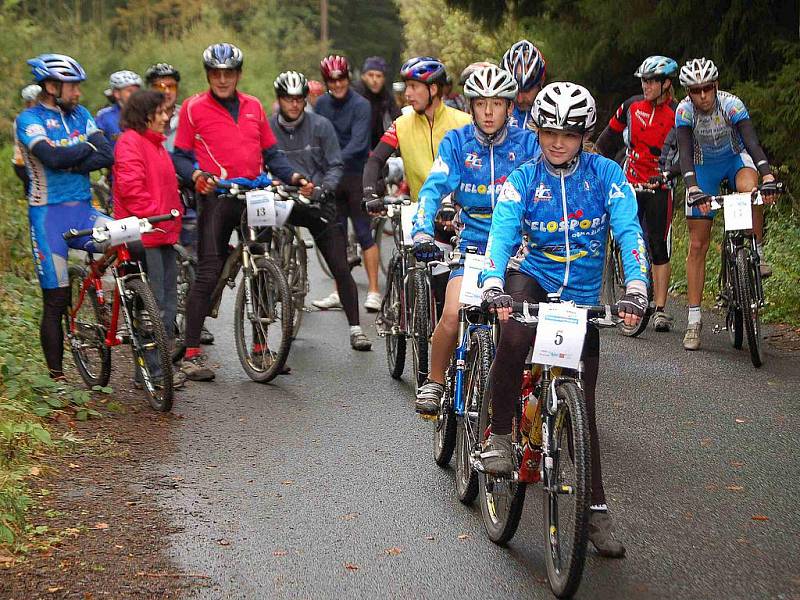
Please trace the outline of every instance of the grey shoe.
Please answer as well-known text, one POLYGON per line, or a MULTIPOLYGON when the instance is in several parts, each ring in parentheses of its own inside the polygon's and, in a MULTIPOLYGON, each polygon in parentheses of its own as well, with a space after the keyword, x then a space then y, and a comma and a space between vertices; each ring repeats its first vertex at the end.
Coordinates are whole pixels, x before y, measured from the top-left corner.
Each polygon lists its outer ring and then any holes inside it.
POLYGON ((444 385, 427 379, 418 389, 415 404, 415 409, 417 413, 425 415, 433 415, 438 412, 440 405, 441 399, 444 393, 444 385))
POLYGON ((483 468, 487 473, 504 476, 509 475, 514 471, 514 466, 512 458, 512 447, 511 434, 499 435, 492 433, 489 437, 482 450, 480 455, 483 468))
POLYGON ((686 350, 692 351, 700 349, 701 343, 701 338, 700 336, 702 328, 702 322, 692 324, 688 324, 686 332, 683 341, 683 345, 686 350))
POLYGON ((596 511, 592 510, 590 515, 588 527, 588 537, 600 555, 609 558, 621 558, 625 556, 625 548, 621 542, 614 538, 612 521, 607 511, 596 511))
POLYGON ((673 320, 672 316, 663 311, 656 311, 653 316, 652 320, 655 331, 660 332, 669 332, 672 328, 673 320))
POLYGON ((361 331, 350 334, 350 340, 351 346, 354 350, 361 351, 370 351, 372 347, 372 343, 363 331, 361 331))
POLYGON ((187 379, 194 381, 210 381, 215 378, 215 374, 213 370, 205 364, 206 360, 205 355, 200 354, 188 359, 184 358, 181 363, 180 370, 186 375, 187 379))

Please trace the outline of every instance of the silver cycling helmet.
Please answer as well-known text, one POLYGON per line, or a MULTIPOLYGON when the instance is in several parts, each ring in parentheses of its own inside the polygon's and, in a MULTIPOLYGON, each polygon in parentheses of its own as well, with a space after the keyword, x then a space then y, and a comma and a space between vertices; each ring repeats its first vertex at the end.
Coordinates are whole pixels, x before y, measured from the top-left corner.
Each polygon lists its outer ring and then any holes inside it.
POLYGON ((717 81, 719 77, 718 69, 714 63, 710 60, 703 57, 689 60, 680 70, 679 80, 682 86, 687 87, 699 85, 717 81))
POLYGON ((513 74, 517 81, 521 91, 528 91, 537 85, 541 85, 545 79, 546 62, 538 48, 530 41, 524 39, 517 42, 509 48, 503 56, 501 62, 501 67, 513 74))
POLYGON ((131 86, 136 86, 143 87, 143 81, 139 75, 132 71, 127 70, 123 70, 112 73, 109 78, 109 87, 113 90, 119 90, 131 86))
POLYGON ((274 82, 274 87, 277 96, 281 97, 290 96, 298 96, 307 97, 309 90, 309 86, 306 77, 301 73, 294 71, 286 71, 278 75, 274 82))
POLYGON ((468 77, 464 85, 464 96, 469 99, 482 98, 501 98, 513 101, 516 97, 518 90, 518 85, 511 73, 498 67, 491 65, 473 71, 468 77))
POLYGON ((23 100, 28 101, 33 101, 37 99, 42 90, 41 86, 34 84, 30 84, 21 89, 21 96, 23 100))
POLYGON ((596 107, 594 98, 586 88, 578 84, 567 82, 556 82, 546 85, 537 95, 531 110, 532 119, 538 128, 545 128, 587 134, 593 130, 596 123, 596 107))
POLYGON ((647 79, 656 78, 670 78, 675 76, 678 70, 678 64, 672 59, 664 56, 657 55, 646 58, 639 67, 634 74, 635 77, 647 79))

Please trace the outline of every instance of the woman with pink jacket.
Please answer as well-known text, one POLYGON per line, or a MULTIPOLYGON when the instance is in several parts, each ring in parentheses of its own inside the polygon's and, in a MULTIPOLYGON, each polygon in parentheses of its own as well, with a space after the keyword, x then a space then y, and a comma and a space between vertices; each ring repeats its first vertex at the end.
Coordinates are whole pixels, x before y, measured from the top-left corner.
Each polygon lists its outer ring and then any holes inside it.
MULTIPOLYGON (((184 212, 179 196, 177 178, 170 155, 162 144, 165 139, 163 132, 169 119, 164 103, 164 95, 156 91, 142 90, 131 95, 121 114, 121 124, 124 129, 116 144, 113 171, 114 218, 119 219, 131 216, 146 217, 167 214, 173 209, 184 212)), ((177 276, 176 253, 172 245, 178 242, 181 226, 181 218, 158 223, 158 229, 142 236, 148 280, 160 308, 168 337, 173 338, 177 303, 177 276)))

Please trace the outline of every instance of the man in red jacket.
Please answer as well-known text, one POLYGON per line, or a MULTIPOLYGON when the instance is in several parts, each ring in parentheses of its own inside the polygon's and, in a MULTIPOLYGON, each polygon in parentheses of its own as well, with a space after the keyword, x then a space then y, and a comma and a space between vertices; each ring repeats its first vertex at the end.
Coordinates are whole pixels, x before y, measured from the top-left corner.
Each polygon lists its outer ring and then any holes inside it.
POLYGON ((186 321, 186 352, 181 368, 190 380, 211 381, 215 372, 207 366, 199 348, 201 328, 210 309, 211 297, 228 253, 228 241, 241 216, 243 203, 230 200, 219 201, 215 193, 217 178, 229 179, 239 177, 254 179, 267 167, 276 178, 289 183, 304 185, 304 193, 310 194, 313 188, 300 174, 294 172, 285 156, 280 152, 261 103, 258 98, 236 91, 242 73, 243 55, 240 49, 232 44, 220 43, 208 47, 202 55, 210 90, 187 99, 181 108, 173 158, 177 172, 186 181, 193 181, 198 195, 198 271, 187 302, 186 321))

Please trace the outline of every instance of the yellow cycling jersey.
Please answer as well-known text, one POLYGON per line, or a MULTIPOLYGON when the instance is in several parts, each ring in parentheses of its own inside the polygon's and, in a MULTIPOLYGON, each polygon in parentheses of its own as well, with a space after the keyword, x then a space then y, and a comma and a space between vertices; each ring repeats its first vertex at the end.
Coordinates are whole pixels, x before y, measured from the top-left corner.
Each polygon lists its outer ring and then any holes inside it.
POLYGON ((472 117, 468 114, 440 103, 434 112, 433 123, 429 122, 426 116, 418 114, 414 111, 401 115, 384 134, 381 141, 400 149, 402 155, 405 177, 410 189, 411 198, 416 201, 420 190, 434 162, 440 142, 448 131, 462 127, 472 122, 472 117))

